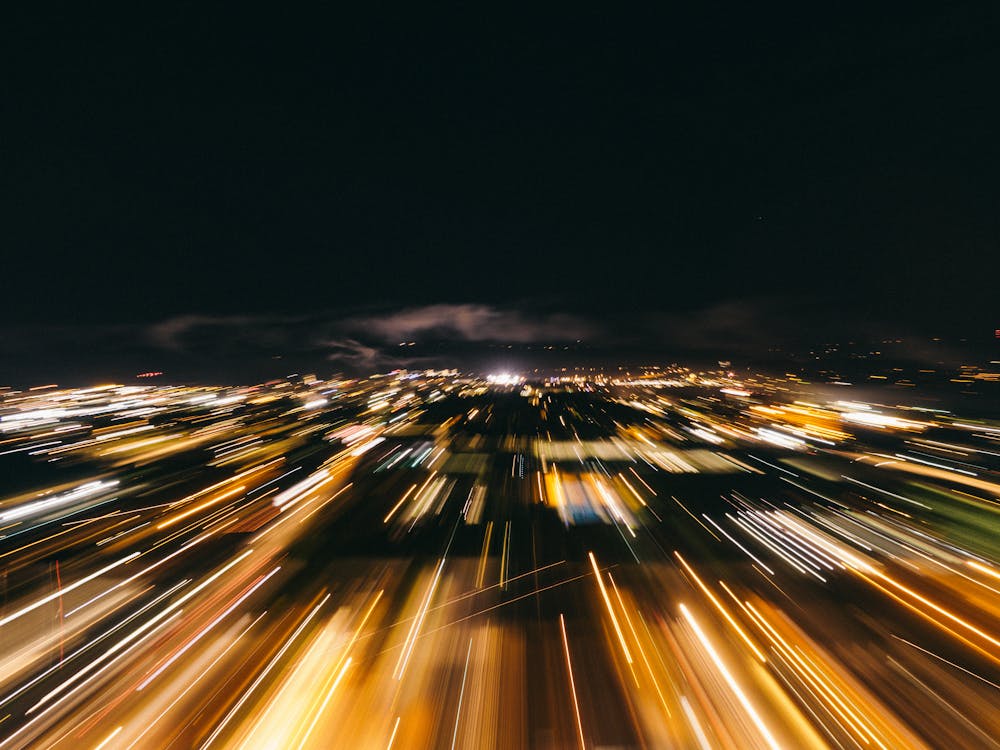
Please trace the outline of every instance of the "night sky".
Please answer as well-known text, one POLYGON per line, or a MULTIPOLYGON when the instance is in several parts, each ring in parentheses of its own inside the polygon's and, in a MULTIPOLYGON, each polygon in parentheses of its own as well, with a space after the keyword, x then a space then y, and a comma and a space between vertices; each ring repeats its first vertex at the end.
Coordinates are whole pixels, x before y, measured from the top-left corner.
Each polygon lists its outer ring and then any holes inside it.
POLYGON ((293 350, 304 358, 379 365, 375 350, 411 337, 518 343, 634 337, 653 347, 690 344, 693 331, 732 330, 754 343, 767 341, 769 321, 785 321, 780 336, 851 335, 867 327, 989 338, 1000 323, 995 294, 1000 263, 1000 43, 1000 11, 994 3, 958 3, 921 6, 760 8, 758 3, 618 11, 605 4, 483 9, 481 3, 435 10, 375 8, 365 16, 279 7, 209 11, 200 2, 96 17, 89 12, 8 19, 0 131, 4 264, 0 344, 5 378, 82 363, 142 367, 188 350, 264 359, 293 350))

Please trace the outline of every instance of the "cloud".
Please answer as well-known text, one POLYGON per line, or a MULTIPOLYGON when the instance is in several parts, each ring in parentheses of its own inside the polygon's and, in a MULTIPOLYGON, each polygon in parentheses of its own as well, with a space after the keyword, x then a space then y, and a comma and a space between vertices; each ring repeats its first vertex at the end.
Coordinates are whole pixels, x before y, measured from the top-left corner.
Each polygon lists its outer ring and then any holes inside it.
POLYGON ((968 345, 949 336, 946 343, 864 315, 863 307, 850 301, 803 295, 750 298, 713 304, 697 310, 609 311, 589 316, 536 305, 520 307, 479 304, 436 304, 401 308, 330 311, 310 315, 186 314, 167 318, 151 325, 76 323, 56 325, 0 325, 0 381, 21 382, 32 373, 62 379, 87 371, 99 379, 153 369, 165 370, 180 377, 225 377, 239 381, 307 368, 329 368, 358 374, 402 368, 489 366, 500 356, 528 365, 582 364, 588 356, 596 362, 631 361, 684 361, 704 359, 778 359, 826 342, 906 340, 893 348, 894 356, 916 361, 957 363, 978 345, 972 339, 968 345), (541 353, 550 344, 555 351, 541 353))
POLYGON ((193 355, 233 358, 279 354, 316 356, 350 370, 367 371, 426 366, 446 362, 451 354, 490 343, 517 344, 554 344, 598 337, 603 329, 584 317, 560 312, 523 310, 480 304, 436 304, 398 309, 336 312, 299 316, 186 314, 168 318, 142 329, 138 336, 149 348, 176 355, 193 355), (419 347, 400 350, 398 344, 417 340, 419 347))
POLYGON ((327 351, 325 357, 329 361, 354 370, 373 372, 381 370, 408 368, 418 365, 425 360, 420 357, 401 357, 380 347, 365 344, 352 338, 331 339, 324 342, 327 351))
POLYGON ((388 343, 427 337, 439 340, 457 340, 467 342, 538 343, 576 340, 593 336, 597 327, 592 322, 576 316, 562 313, 533 314, 481 304, 438 304, 403 309, 393 312, 355 317, 345 321, 345 326, 362 334, 373 335, 388 343))
MULTIPOLYGON (((235 358, 278 354, 312 356, 355 370, 393 369, 448 362, 448 358, 486 349, 488 345, 561 345, 583 340, 590 350, 608 353, 635 351, 681 357, 688 355, 754 356, 776 349, 847 339, 876 340, 906 333, 848 310, 834 300, 807 296, 748 298, 717 303, 701 309, 681 311, 609 312, 600 319, 549 309, 522 309, 482 304, 437 304, 386 310, 331 312, 306 316, 189 314, 168 318, 144 329, 146 346, 170 353, 235 358), (400 342, 416 342, 416 347, 399 348, 400 342)), ((913 351, 915 359, 926 353, 913 351)))
POLYGON ((166 319, 149 327, 145 331, 146 337, 151 344, 160 348, 173 351, 184 351, 190 347, 193 339, 218 334, 253 340, 264 343, 266 339, 278 344, 284 338, 282 332, 289 326, 304 319, 291 317, 241 315, 218 316, 187 314, 166 319))

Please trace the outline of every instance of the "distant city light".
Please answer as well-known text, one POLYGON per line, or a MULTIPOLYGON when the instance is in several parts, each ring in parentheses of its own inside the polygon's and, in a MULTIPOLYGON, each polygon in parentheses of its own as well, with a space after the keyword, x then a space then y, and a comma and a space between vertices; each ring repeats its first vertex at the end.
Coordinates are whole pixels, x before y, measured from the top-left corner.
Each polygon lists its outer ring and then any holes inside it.
POLYGON ((517 385, 525 381, 525 377, 518 375, 505 372, 492 374, 487 376, 487 381, 493 384, 500 385, 517 385))

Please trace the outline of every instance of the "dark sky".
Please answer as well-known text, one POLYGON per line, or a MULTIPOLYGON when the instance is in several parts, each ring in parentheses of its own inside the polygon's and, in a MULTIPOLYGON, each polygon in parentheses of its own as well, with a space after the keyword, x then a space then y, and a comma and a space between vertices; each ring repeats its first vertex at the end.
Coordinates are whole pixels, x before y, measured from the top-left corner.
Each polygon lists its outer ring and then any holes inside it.
POLYGON ((434 11, 419 3, 404 12, 378 5, 365 15, 342 13, 334 2, 314 13, 278 4, 210 11, 204 3, 138 4, 124 15, 56 14, 8 21, 0 125, 2 163, 3 319, 7 333, 152 325, 180 318, 287 321, 450 303, 583 316, 686 315, 755 300, 772 307, 782 300, 809 300, 821 319, 894 321, 909 329, 989 331, 1000 325, 995 293, 1000 265, 1000 11, 994 2, 927 4, 792 5, 672 3, 673 8, 613 10, 609 3, 487 10, 481 2, 434 11))

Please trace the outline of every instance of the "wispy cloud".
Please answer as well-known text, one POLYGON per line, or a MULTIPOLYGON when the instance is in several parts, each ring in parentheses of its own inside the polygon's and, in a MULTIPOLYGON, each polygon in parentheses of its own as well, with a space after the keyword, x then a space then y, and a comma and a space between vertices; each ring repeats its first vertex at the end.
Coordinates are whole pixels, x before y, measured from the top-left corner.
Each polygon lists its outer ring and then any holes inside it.
POLYGON ((390 348, 366 344, 353 338, 343 338, 341 339, 329 339, 323 342, 326 360, 352 370, 372 372, 389 369, 410 368, 420 365, 428 359, 420 357, 401 356, 390 348))
POLYGON ((217 333, 223 336, 236 336, 240 338, 247 338, 262 342, 269 340, 279 343, 284 339, 284 332, 297 323, 302 322, 306 318, 294 317, 239 315, 217 316, 194 314, 187 314, 168 318, 144 329, 146 339, 154 346, 173 351, 182 351, 190 347, 194 339, 203 338, 207 334, 217 333))
POLYGON ((260 351, 309 352, 352 369, 375 369, 413 366, 429 361, 428 355, 399 351, 398 343, 416 341, 423 345, 467 345, 481 343, 556 343, 592 338, 601 334, 601 327, 584 317, 558 312, 530 312, 480 304, 436 304, 395 310, 321 314, 308 316, 272 316, 188 314, 172 317, 146 327, 141 336, 149 346, 172 353, 260 351))
POLYGON ((593 336, 599 328, 594 323, 581 317, 562 313, 547 313, 531 314, 511 309, 478 304, 439 304, 402 309, 398 311, 352 317, 343 322, 345 327, 363 334, 372 335, 388 343, 428 336, 437 339, 449 339, 470 342, 497 342, 520 343, 574 340, 593 336))
POLYGON ((355 372, 434 366, 452 366, 495 357, 495 347, 574 344, 582 339, 589 354, 607 359, 634 354, 672 360, 703 356, 758 358, 771 350, 855 339, 876 342, 883 338, 906 338, 906 345, 894 347, 895 356, 919 361, 959 360, 965 347, 956 341, 953 349, 895 326, 868 318, 834 300, 804 296, 743 299, 685 311, 611 311, 599 317, 532 305, 520 307, 478 304, 436 304, 401 308, 336 311, 307 315, 231 315, 183 314, 151 324, 73 324, 0 327, 0 379, 20 380, 29 368, 61 375, 67 368, 107 375, 144 369, 160 369, 191 373, 233 373, 240 378, 252 377, 252 373, 280 372, 286 367, 329 367, 355 372), (416 342, 416 346, 398 346, 402 342, 416 342))

